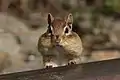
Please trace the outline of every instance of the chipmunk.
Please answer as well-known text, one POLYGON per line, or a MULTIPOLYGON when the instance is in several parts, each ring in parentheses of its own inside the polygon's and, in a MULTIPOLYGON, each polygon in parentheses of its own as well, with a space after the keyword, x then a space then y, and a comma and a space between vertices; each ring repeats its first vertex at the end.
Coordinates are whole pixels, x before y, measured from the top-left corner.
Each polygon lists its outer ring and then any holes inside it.
POLYGON ((62 59, 65 59, 65 65, 66 64, 76 64, 80 63, 80 57, 82 54, 83 47, 82 44, 81 39, 78 35, 77 33, 72 31, 73 17, 71 13, 70 13, 62 19, 57 18, 53 17, 49 12, 48 17, 48 28, 46 32, 40 36, 39 40, 38 41, 38 51, 41 52, 41 53, 43 57, 43 62, 45 67, 56 67, 60 65, 63 65, 64 63, 63 63, 59 61, 60 57, 62 57, 62 59))

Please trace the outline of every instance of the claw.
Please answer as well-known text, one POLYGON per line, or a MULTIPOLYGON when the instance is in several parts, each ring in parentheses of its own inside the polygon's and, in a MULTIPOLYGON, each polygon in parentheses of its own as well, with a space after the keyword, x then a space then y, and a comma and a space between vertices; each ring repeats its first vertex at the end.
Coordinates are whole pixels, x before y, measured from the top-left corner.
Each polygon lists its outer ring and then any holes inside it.
POLYGON ((53 68, 53 66, 51 64, 50 66, 46 66, 45 68, 53 68))
POLYGON ((59 66, 55 63, 53 62, 52 62, 49 62, 45 63, 45 68, 51 68, 59 66))
POLYGON ((76 64, 76 62, 75 61, 71 61, 67 64, 70 65, 76 64))

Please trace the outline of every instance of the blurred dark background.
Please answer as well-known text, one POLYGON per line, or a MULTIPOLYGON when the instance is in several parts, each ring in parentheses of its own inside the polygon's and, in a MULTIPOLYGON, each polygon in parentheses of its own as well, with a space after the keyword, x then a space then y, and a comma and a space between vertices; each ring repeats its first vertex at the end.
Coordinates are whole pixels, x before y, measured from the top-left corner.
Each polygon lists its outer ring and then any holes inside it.
POLYGON ((47 14, 50 13, 55 16, 62 17, 63 17, 69 13, 72 13, 74 17, 73 31, 77 32, 81 38, 83 43, 84 49, 83 53, 86 54, 83 56, 86 56, 83 61, 86 63, 87 62, 97 61, 110 59, 119 58, 120 58, 120 28, 120 0, 0 0, 0 72, 3 73, 13 72, 20 71, 35 69, 38 69, 43 67, 41 54, 38 52, 37 47, 37 43, 38 39, 42 33, 43 34, 46 31, 47 27, 47 14))

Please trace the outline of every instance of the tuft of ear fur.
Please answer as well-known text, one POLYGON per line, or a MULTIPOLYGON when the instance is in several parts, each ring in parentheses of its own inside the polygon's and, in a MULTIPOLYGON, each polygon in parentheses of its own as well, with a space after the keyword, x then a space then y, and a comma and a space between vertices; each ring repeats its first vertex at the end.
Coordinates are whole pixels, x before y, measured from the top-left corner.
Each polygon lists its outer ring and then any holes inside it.
POLYGON ((66 23, 73 24, 73 17, 71 13, 69 13, 65 18, 66 23))
POLYGON ((48 18, 47 18, 49 26, 52 22, 53 22, 54 18, 51 14, 52 13, 48 13, 48 18))

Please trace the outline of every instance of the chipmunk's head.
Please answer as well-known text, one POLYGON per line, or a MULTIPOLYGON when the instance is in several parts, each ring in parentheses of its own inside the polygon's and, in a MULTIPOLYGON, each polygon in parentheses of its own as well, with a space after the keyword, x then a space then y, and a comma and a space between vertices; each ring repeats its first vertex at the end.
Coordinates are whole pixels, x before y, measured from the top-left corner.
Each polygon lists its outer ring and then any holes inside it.
POLYGON ((71 13, 66 16, 62 19, 60 19, 54 18, 49 12, 48 17, 48 23, 49 27, 48 25, 49 31, 53 36, 54 40, 55 39, 58 43, 60 39, 62 36, 67 36, 71 34, 73 21, 73 17, 71 13))

